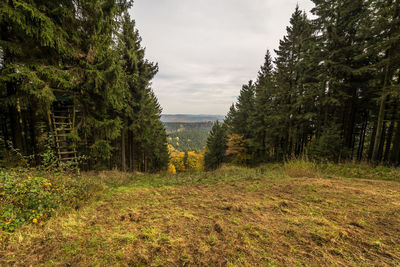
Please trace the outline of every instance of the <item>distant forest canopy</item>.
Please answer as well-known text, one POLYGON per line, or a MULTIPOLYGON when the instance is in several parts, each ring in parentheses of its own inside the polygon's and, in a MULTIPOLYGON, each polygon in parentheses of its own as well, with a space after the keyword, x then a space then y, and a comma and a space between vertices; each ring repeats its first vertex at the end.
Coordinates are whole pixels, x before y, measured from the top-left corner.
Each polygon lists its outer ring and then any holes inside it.
POLYGON ((167 131, 168 137, 168 143, 174 147, 177 150, 184 152, 194 151, 198 152, 204 150, 209 133, 213 125, 213 122, 195 122, 189 123, 179 122, 181 123, 173 122, 164 122, 167 131))
POLYGON ((217 167, 221 162, 221 154, 226 161, 248 164, 286 160, 296 157, 305 157, 309 159, 339 162, 353 160, 396 165, 400 165, 400 0, 313 0, 315 7, 312 11, 315 19, 311 19, 297 7, 290 20, 286 35, 281 39, 274 60, 268 50, 255 83, 251 81, 243 87, 237 101, 231 108, 223 125, 216 125, 209 139, 206 154, 206 167, 217 167), (227 146, 218 146, 221 142, 227 146))
POLYGON ((140 36, 129 14, 133 1, 125 0, 63 0, 55 1, 29 0, 3 0, 0 4, 0 156, 9 164, 24 159, 31 165, 50 164, 54 161, 78 163, 81 156, 86 157, 82 166, 86 169, 107 169, 118 167, 122 170, 155 171, 167 168, 169 159, 165 128, 161 121, 161 108, 151 88, 151 81, 158 71, 158 65, 146 59, 140 36))
POLYGON ((221 121, 224 120, 225 115, 204 115, 184 114, 162 114, 160 119, 164 122, 213 122, 219 120, 221 121))
POLYGON ((168 146, 170 154, 170 161, 168 169, 170 173, 185 172, 187 171, 192 172, 198 172, 204 170, 204 153, 207 139, 215 121, 217 121, 223 116, 195 115, 168 115, 168 119, 174 121, 178 120, 191 121, 205 121, 203 122, 164 122, 165 127, 168 135, 168 146), (213 121, 206 121, 212 119, 213 121))

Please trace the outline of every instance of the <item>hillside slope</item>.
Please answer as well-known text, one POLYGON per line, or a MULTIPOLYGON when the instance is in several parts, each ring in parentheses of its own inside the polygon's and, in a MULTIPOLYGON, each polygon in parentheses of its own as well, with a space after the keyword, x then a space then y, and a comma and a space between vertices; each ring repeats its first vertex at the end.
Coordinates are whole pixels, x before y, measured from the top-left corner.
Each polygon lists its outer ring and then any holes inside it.
POLYGON ((213 122, 218 120, 222 121, 225 117, 224 115, 205 115, 185 114, 162 114, 160 119, 164 122, 188 122, 186 123, 195 122, 213 122))
POLYGON ((18 231, 5 237, 0 248, 0 265, 32 266, 43 265, 85 266, 110 265, 134 266, 145 265, 154 266, 199 265, 246 266, 343 265, 347 266, 374 265, 396 265, 400 263, 400 183, 393 181, 366 180, 323 176, 312 172, 275 171, 269 167, 254 169, 226 167, 215 172, 198 174, 183 174, 175 176, 153 175, 136 175, 130 185, 111 189, 99 199, 76 211, 71 211, 50 220, 41 226, 36 225, 25 226, 18 231))

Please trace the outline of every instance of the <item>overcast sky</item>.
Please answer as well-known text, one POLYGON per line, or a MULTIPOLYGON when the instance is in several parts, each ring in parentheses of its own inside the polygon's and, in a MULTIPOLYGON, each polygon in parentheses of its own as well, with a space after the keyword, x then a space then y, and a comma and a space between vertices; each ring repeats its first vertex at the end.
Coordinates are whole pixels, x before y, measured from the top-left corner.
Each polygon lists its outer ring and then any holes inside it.
POLYGON ((280 40, 286 32, 286 27, 297 3, 302 10, 310 11, 314 4, 309 0, 136 0, 131 13, 136 23, 142 37, 148 59, 159 63, 160 70, 153 83, 153 87, 165 114, 226 114, 231 104, 236 100, 242 85, 246 83, 251 79, 255 79, 267 49, 273 50, 277 48, 280 40))

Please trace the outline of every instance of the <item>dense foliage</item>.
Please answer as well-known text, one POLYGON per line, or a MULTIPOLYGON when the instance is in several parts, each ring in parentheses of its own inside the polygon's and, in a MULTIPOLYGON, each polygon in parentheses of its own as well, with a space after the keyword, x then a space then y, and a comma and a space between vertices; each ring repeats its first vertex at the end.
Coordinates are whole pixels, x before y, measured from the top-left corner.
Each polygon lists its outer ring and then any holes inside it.
POLYGON ((265 63, 259 71, 257 81, 244 85, 237 102, 231 108, 225 120, 227 130, 228 146, 227 153, 232 161, 247 164, 286 160, 297 157, 305 157, 310 159, 335 162, 351 160, 366 161, 391 165, 400 164, 400 66, 400 0, 340 0, 336 1, 320 0, 313 0, 315 7, 312 12, 316 19, 311 20, 297 7, 291 18, 286 34, 280 42, 274 60, 269 51, 265 58, 265 63))
POLYGON ((217 121, 214 124, 207 140, 207 144, 204 159, 205 169, 210 170, 215 169, 221 166, 221 165, 225 160, 225 152, 227 148, 226 131, 225 126, 217 121))
POLYGON ((183 152, 195 151, 199 151, 203 150, 206 144, 207 139, 208 135, 214 123, 210 122, 186 123, 168 123, 163 123, 165 124, 168 136, 168 143, 183 152))
POLYGON ((184 152, 177 149, 171 145, 168 145, 169 148, 170 160, 168 169, 169 173, 175 174, 179 172, 199 172, 204 170, 204 151, 188 151, 184 152))
POLYGON ((49 174, 19 169, 0 171, 0 229, 11 231, 15 230, 17 227, 25 223, 39 223, 51 217, 59 207, 66 207, 75 208, 81 205, 83 200, 88 199, 94 192, 99 191, 98 187, 92 180, 88 179, 83 180, 79 179, 72 179, 64 175, 57 174, 57 177, 51 177, 49 174))
POLYGON ((15 149, 25 156, 32 155, 31 164, 40 164, 42 160, 38 156, 45 148, 44 141, 53 135, 56 127, 50 118, 61 108, 73 104, 74 129, 68 136, 68 142, 78 154, 88 156, 86 163, 83 167, 90 169, 108 169, 117 166, 123 170, 153 171, 166 168, 168 163, 168 153, 165 130, 160 120, 161 109, 151 88, 151 81, 159 69, 157 64, 146 60, 140 37, 134 22, 129 16, 128 10, 132 4, 130 0, 78 0, 42 1, 4 0, 0 5, 0 119, 2 151, 15 149))

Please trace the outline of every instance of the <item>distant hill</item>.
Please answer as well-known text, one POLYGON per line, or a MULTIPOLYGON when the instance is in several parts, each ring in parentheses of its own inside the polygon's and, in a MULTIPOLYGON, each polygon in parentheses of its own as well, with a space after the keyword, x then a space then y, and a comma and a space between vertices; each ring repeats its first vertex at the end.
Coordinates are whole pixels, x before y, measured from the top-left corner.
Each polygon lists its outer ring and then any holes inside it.
POLYGON ((224 116, 220 115, 203 115, 181 114, 164 114, 161 116, 161 120, 164 124, 167 131, 168 137, 168 143, 173 146, 177 150, 185 152, 190 151, 198 151, 203 149, 206 144, 207 139, 214 122, 218 120, 223 122, 224 116))
POLYGON ((164 122, 204 122, 217 121, 217 120, 221 121, 223 120, 225 116, 221 115, 203 115, 183 114, 163 114, 161 117, 161 121, 164 122))
POLYGON ((206 144, 207 139, 210 131, 213 125, 212 120, 207 122, 164 122, 165 127, 167 131, 168 137, 168 143, 178 150, 183 152, 192 151, 198 151, 203 149, 206 144))

